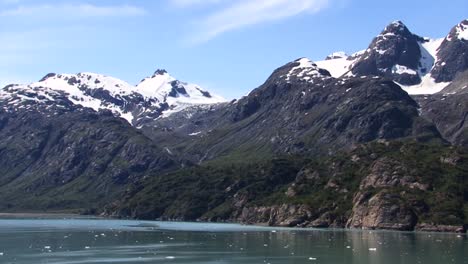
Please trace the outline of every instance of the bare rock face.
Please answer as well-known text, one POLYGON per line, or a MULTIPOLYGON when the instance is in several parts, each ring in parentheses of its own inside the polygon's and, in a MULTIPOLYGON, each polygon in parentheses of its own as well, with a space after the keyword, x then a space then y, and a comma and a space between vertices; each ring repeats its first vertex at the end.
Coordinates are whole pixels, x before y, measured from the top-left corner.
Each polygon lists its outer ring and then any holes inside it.
POLYGON ((284 205, 272 206, 248 207, 244 207, 241 211, 237 213, 238 215, 235 220, 239 222, 247 223, 251 223, 262 224, 270 226, 295 227, 305 222, 306 220, 311 218, 312 214, 310 210, 307 206, 301 205, 296 205, 282 204, 284 205))
POLYGON ((361 190, 372 187, 373 188, 388 188, 400 186, 408 187, 412 189, 426 190, 430 187, 426 184, 419 183, 416 178, 410 174, 411 172, 398 161, 385 157, 374 162, 370 170, 371 170, 370 174, 361 182, 360 188, 361 190))
POLYGON ((372 193, 358 193, 354 200, 353 214, 347 224, 347 228, 379 229, 402 230, 413 230, 413 229, 417 222, 417 218, 415 214, 404 202, 399 195, 389 193, 385 191, 382 191, 377 194, 372 196, 372 193))
POLYGON ((425 191, 429 189, 429 186, 418 181, 418 176, 413 175, 410 169, 406 167, 400 162, 391 158, 384 157, 374 161, 370 168, 370 173, 362 180, 353 202, 352 217, 347 221, 347 226, 351 228, 378 229, 407 230, 412 230, 417 223, 417 219, 416 215, 400 194, 390 192, 393 188, 403 187, 425 191), (376 193, 375 190, 382 190, 376 193))

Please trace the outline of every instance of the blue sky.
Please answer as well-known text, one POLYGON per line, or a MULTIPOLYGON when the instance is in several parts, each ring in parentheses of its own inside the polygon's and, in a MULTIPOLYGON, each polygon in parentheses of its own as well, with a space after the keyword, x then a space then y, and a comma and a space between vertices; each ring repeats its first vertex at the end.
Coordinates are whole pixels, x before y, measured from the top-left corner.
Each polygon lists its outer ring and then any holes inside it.
POLYGON ((402 20, 414 33, 435 38, 444 37, 453 25, 468 17, 468 0, 435 1, 405 0, 380 1, 360 0, 135 0, 0 0, 0 85, 15 82, 29 82, 36 81, 49 72, 66 73, 95 72, 113 76, 135 84, 159 68, 167 69, 171 74, 181 80, 196 83, 229 99, 244 95, 261 84, 275 68, 300 57, 308 57, 313 60, 320 60, 330 53, 341 50, 351 53, 366 48, 370 42, 386 25, 394 20, 402 20))

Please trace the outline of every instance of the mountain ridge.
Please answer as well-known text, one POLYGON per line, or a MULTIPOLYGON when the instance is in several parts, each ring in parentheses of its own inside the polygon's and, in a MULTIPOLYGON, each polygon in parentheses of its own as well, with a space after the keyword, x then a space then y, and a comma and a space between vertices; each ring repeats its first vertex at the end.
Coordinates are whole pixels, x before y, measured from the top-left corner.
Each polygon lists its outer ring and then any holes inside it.
MULTIPOLYGON (((145 78, 138 84, 134 86, 116 78, 99 74, 86 72, 75 74, 60 74, 50 73, 44 76, 40 81, 26 85, 12 84, 5 87, 1 92, 4 98, 8 97, 9 92, 22 91, 31 95, 40 92, 43 96, 48 94, 55 95, 61 93, 69 97, 72 102, 97 111, 102 110, 108 110, 128 121, 131 125, 140 126, 145 123, 145 119, 155 119, 164 115, 168 116, 173 113, 194 105, 207 105, 225 102, 224 98, 204 90, 200 86, 179 81, 164 70, 157 70, 152 76, 145 78)), ((42 99, 54 100, 50 96, 42 99)))

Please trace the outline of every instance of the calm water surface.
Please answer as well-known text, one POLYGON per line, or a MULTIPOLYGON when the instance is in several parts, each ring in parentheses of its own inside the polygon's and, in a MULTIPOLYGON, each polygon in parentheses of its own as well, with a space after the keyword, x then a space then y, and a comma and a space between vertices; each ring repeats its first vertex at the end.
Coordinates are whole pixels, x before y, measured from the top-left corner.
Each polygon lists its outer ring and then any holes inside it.
POLYGON ((66 264, 85 263, 216 263, 224 264, 263 263, 322 263, 391 264, 400 263, 415 264, 420 263, 425 264, 468 263, 468 238, 464 235, 450 234, 328 230, 268 228, 226 224, 183 223, 84 219, 5 219, 0 221, 0 263, 19 263, 23 264, 54 263, 66 264))

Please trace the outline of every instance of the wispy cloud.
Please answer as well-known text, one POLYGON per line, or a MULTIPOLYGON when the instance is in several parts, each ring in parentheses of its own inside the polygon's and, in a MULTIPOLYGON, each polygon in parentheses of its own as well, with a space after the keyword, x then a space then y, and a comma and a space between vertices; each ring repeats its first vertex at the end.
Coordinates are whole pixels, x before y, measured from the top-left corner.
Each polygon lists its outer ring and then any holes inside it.
MULTIPOLYGON (((197 43, 205 42, 214 38, 226 32, 254 25, 288 18, 304 13, 315 13, 327 7, 331 0, 240 0, 236 1, 222 0, 212 0, 211 3, 215 3, 224 2, 217 10, 199 19, 196 23, 197 30, 191 38, 192 42, 197 43)), ((197 4, 202 1, 194 0, 171 0, 172 3, 184 7, 197 4)))
POLYGON ((139 16, 144 15, 147 13, 145 9, 135 6, 127 5, 101 6, 89 4, 62 4, 58 5, 46 4, 40 5, 21 5, 0 11, 0 18, 28 17, 28 19, 41 18, 50 20, 51 19, 75 19, 95 17, 118 17, 139 16))

